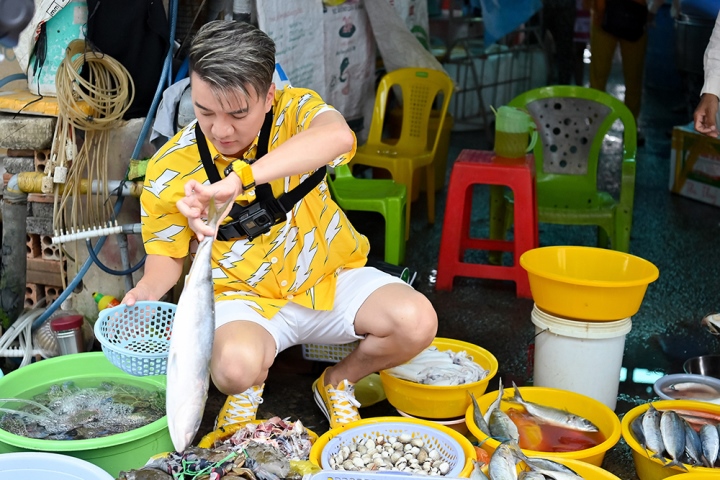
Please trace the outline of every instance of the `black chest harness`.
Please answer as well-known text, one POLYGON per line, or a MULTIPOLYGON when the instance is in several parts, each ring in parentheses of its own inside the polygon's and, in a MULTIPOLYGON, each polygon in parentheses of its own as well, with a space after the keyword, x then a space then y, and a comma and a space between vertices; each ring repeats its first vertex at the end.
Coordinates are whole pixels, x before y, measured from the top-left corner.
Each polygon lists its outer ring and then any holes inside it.
MULTIPOLYGON (((323 166, 290 191, 283 194, 278 198, 274 197, 270 184, 266 183, 257 185, 255 189, 257 200, 245 206, 234 203, 229 215, 232 221, 220 226, 216 239, 223 241, 237 240, 246 237, 250 240, 270 230, 272 226, 281 223, 286 220, 288 212, 306 195, 322 181, 325 176, 327 168, 323 166)), ((205 171, 211 183, 215 183, 221 180, 219 172, 211 157, 204 134, 196 122, 195 133, 198 148, 205 171)), ((272 110, 267 113, 259 136, 255 161, 267 153, 269 144, 269 139, 273 118, 272 110)))

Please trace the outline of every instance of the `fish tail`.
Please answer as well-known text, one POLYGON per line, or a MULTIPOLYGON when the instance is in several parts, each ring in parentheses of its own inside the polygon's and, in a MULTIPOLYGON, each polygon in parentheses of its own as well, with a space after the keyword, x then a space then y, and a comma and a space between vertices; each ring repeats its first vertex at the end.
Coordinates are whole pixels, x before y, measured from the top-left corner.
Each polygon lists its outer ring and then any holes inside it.
MULTIPOLYGON (((655 458, 659 460, 663 465, 664 466, 666 466, 667 460, 662 454, 658 452, 659 453, 653 453, 655 454, 649 456, 652 458, 655 458)), ((647 453, 650 453, 650 451, 646 450, 647 453)))
POLYGON ((688 470, 683 463, 677 460, 672 460, 672 461, 664 465, 664 467, 669 467, 676 466, 687 472, 688 470))
POLYGON ((219 223, 223 216, 227 208, 227 207, 235 200, 231 198, 226 202, 219 207, 219 209, 214 196, 209 200, 208 213, 208 226, 215 227, 219 223))
POLYGON ((521 404, 525 403, 525 402, 520 392, 518 387, 513 380, 512 384, 514 391, 513 401, 517 403, 521 403, 521 404))

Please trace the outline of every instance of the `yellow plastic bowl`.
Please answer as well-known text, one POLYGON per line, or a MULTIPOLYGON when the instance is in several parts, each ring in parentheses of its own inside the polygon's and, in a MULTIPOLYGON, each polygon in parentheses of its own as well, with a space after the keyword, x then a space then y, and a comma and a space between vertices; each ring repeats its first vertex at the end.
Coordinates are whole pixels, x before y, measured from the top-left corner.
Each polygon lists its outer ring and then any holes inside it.
MULTIPOLYGON (((565 410, 588 419, 597 426, 606 438, 604 442, 591 448, 572 452, 545 452, 523 449, 524 453, 529 456, 551 457, 555 459, 570 460, 579 460, 600 467, 607 451, 617 443, 621 435, 621 424, 616 414, 602 403, 584 395, 564 390, 544 387, 518 387, 525 400, 560 409, 565 410)), ((477 439, 482 448, 492 455, 500 442, 488 437, 478 429, 473 420, 473 406, 466 410, 466 422, 470 431, 477 439)), ((477 400, 483 414, 497 397, 497 391, 487 393, 477 400)), ((504 398, 512 397, 515 389, 509 388, 504 390, 504 398)), ((504 412, 514 405, 503 401, 500 406, 504 412)))
MULTIPOLYGON (((310 453, 310 462, 322 468, 322 460, 323 451, 331 440, 341 435, 344 439, 340 445, 356 441, 355 437, 366 437, 371 434, 371 438, 379 436, 398 436, 402 433, 406 433, 423 438, 426 445, 432 444, 432 439, 428 438, 428 432, 438 431, 452 438, 459 446, 462 451, 456 452, 458 460, 462 461, 462 469, 458 477, 468 478, 473 469, 473 460, 477 460, 475 449, 468 439, 453 429, 424 420, 387 416, 389 417, 378 417, 361 420, 329 430, 315 441, 310 453), (398 428, 400 424, 402 429, 398 428)), ((441 456, 449 453, 441 451, 441 456)))
MULTIPOLYGON (((659 480, 685 473, 682 469, 676 466, 664 467, 659 459, 650 458, 651 453, 646 453, 645 449, 638 443, 631 431, 631 425, 632 421, 646 412, 651 404, 647 403, 634 408, 627 412, 622 421, 622 437, 631 448, 637 474, 640 480, 659 480)), ((658 410, 692 410, 720 415, 720 406, 704 402, 685 400, 662 400, 651 403, 658 410)), ((719 469, 686 465, 692 474, 703 475, 696 477, 679 476, 684 480, 711 478, 720 479, 720 473, 719 469)))
MULTIPOLYGON (((585 480, 620 480, 619 478, 606 470, 594 465, 582 461, 570 459, 547 456, 548 457, 543 457, 560 463, 570 468, 585 480)), ((483 468, 483 472, 487 474, 487 466, 483 468)), ((524 462, 518 465, 519 470, 520 466, 524 466, 524 462)))
MULTIPOLYGON (((197 447, 204 448, 213 448, 216 442, 221 442, 231 436, 244 427, 247 423, 240 423, 236 424, 231 424, 220 428, 202 437, 197 447)), ((306 427, 305 427, 313 444, 317 441, 318 435, 314 432, 306 427)), ((259 424, 269 421, 267 420, 261 420, 257 419, 248 423, 259 424)))
POLYGON ((639 309, 649 283, 655 281, 659 275, 658 268, 650 262, 639 257, 616 251, 592 247, 570 246, 552 246, 533 249, 521 255, 520 264, 527 271, 533 299, 539 308, 551 314, 565 318, 598 321, 614 321, 633 316, 639 309))
POLYGON ((468 392, 472 392, 476 398, 485 393, 489 380, 493 378, 498 369, 498 361, 490 352, 478 346, 463 341, 438 337, 431 343, 441 351, 451 350, 455 352, 465 351, 477 363, 490 372, 483 380, 467 384, 455 386, 437 386, 420 384, 397 378, 384 371, 379 372, 387 400, 395 408, 412 416, 433 419, 450 419, 463 416, 471 401, 468 392))
POLYGON ((691 473, 686 473, 678 475, 674 475, 670 477, 665 477, 669 480, 671 479, 674 480, 716 480, 720 479, 720 472, 712 474, 702 473, 697 473, 693 472, 691 473))

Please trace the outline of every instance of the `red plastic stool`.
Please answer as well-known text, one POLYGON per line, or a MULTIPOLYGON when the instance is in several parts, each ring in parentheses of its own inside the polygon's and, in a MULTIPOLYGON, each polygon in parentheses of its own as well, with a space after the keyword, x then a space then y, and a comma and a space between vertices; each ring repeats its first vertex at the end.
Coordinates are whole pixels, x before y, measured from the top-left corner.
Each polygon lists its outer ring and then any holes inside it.
POLYGON ((535 184, 534 157, 528 154, 524 159, 511 160, 496 157, 493 151, 465 150, 461 151, 452 169, 449 185, 440 245, 439 261, 435 287, 439 290, 452 290, 454 278, 458 276, 504 280, 513 280, 516 284, 516 296, 531 298, 531 293, 527 273, 519 264, 519 258, 526 251, 538 247, 538 223, 535 184), (514 197, 514 240, 496 240, 471 238, 469 234, 472 208, 472 187, 477 184, 506 186, 512 189, 514 197), (462 260, 466 249, 514 252, 514 266, 508 266, 467 263, 462 260))

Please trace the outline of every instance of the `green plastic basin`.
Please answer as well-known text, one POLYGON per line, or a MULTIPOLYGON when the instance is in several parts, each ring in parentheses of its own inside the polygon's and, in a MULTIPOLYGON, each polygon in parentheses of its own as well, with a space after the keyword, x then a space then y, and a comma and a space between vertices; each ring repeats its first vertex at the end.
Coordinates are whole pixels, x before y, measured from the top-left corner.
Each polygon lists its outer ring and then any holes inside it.
MULTIPOLYGON (((142 467, 153 455, 174 450, 167 426, 167 416, 143 427, 127 432, 95 439, 77 440, 42 440, 23 437, 0 429, 0 453, 23 452, 52 452, 69 455, 89 462, 101 468, 117 479, 120 470, 128 470, 142 467)), ((164 389, 166 385, 166 376, 153 376, 137 377, 129 375, 111 364, 101 351, 62 356, 37 362, 9 373, 0 379, 0 397, 5 398, 28 398, 46 389, 51 385, 71 381, 81 385, 97 385, 102 381, 111 381, 153 390, 164 389)))

